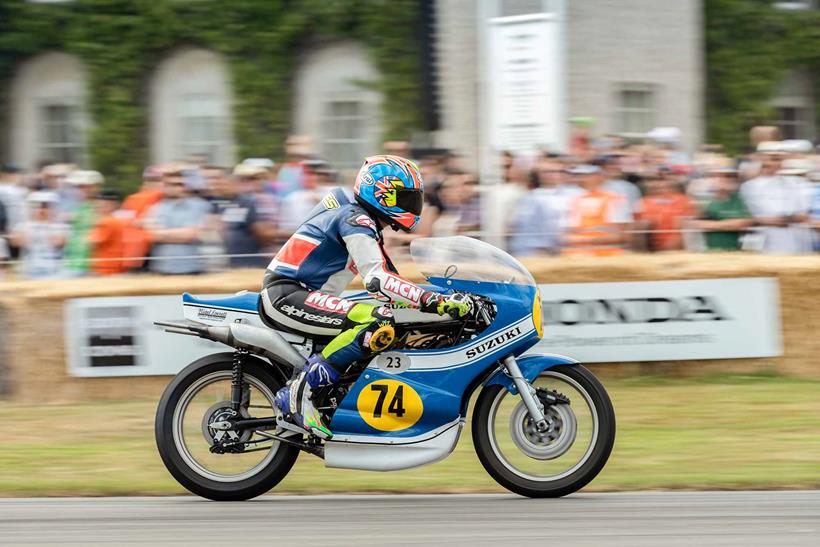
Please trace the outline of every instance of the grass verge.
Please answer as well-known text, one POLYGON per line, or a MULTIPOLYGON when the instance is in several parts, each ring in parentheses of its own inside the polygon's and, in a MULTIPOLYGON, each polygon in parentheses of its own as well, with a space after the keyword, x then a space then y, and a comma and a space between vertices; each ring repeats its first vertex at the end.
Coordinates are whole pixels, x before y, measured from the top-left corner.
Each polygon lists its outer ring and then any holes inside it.
MULTIPOLYGON (((643 377, 605 380, 618 418, 618 431, 614 452, 605 470, 586 490, 820 488, 820 382, 765 376, 725 376, 694 379, 643 377)), ((0 496, 22 496, 176 494, 184 492, 165 471, 152 440, 155 401, 138 400, 78 405, 35 405, 0 404, 2 451, 0 462, 0 496)), ((279 493, 360 492, 459 492, 502 491, 485 473, 474 453, 467 426, 455 452, 444 461, 429 467, 393 473, 377 473, 325 469, 320 460, 303 454, 289 476, 274 491, 279 493)))

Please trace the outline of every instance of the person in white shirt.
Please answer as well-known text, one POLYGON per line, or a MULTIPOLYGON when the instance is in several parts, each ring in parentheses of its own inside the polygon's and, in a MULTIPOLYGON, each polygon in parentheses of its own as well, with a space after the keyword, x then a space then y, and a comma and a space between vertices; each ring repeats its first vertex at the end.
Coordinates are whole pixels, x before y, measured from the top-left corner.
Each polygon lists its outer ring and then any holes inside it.
POLYGON ((759 247, 762 252, 772 254, 798 254, 811 252, 811 241, 807 225, 809 218, 810 202, 805 180, 801 178, 778 173, 782 162, 782 152, 775 150, 759 154, 761 169, 757 177, 746 182, 741 186, 740 193, 755 219, 760 240, 759 247))
POLYGON ((38 279, 54 278, 59 277, 62 271, 61 262, 62 250, 68 238, 69 227, 65 224, 54 221, 54 210, 58 205, 58 197, 56 193, 48 191, 38 191, 30 193, 27 199, 30 210, 30 218, 17 224, 11 235, 12 243, 21 249, 20 255, 22 264, 22 272, 26 277, 38 279))
POLYGON ((594 163, 602 168, 605 176, 605 181, 601 188, 605 191, 620 195, 626 199, 630 213, 635 212, 635 207, 642 196, 640 189, 634 184, 624 179, 624 175, 619 165, 619 157, 612 155, 599 157, 594 163))

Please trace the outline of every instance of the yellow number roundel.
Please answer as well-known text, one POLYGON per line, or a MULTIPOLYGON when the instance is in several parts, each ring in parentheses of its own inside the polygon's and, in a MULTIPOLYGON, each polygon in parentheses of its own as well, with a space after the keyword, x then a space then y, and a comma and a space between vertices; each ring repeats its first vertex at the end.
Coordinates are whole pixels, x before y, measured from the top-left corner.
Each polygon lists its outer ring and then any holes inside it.
POLYGON ((417 392, 408 384, 395 380, 383 379, 372 382, 364 387, 358 396, 357 407, 360 414, 366 423, 376 429, 383 431, 396 431, 408 428, 415 424, 423 414, 423 403, 417 392))

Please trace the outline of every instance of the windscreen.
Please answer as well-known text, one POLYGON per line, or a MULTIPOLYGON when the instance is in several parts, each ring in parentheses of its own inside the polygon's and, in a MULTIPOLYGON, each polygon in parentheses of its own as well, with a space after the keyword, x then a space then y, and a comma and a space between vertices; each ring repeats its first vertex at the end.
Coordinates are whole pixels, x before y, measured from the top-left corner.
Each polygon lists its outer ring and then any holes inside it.
POLYGON ((412 241, 410 248, 411 255, 419 270, 427 277, 449 277, 455 279, 471 280, 534 286, 535 282, 528 270, 517 260, 505 252, 487 243, 464 236, 421 238, 412 241))

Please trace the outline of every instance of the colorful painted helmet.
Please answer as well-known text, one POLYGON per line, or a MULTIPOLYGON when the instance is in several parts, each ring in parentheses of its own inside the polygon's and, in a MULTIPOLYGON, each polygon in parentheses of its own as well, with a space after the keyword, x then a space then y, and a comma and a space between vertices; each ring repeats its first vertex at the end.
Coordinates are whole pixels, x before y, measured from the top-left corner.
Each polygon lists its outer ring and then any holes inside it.
POLYGON ((385 155, 367 157, 358 174, 354 187, 354 192, 357 202, 372 214, 395 229, 411 232, 419 223, 423 202, 423 181, 418 167, 414 162, 397 156, 385 155))

